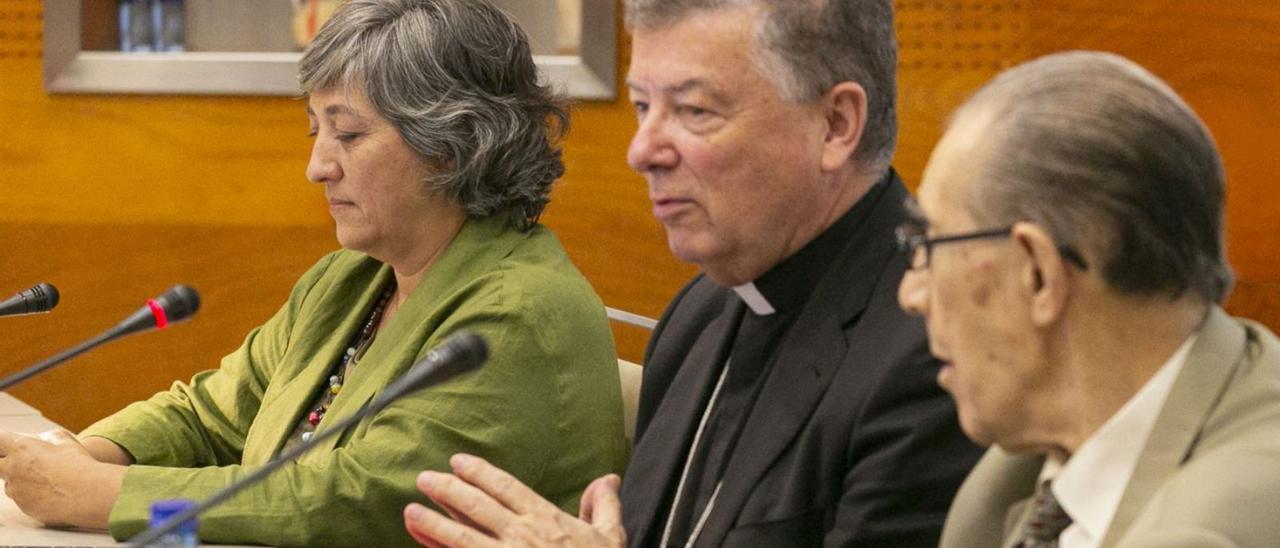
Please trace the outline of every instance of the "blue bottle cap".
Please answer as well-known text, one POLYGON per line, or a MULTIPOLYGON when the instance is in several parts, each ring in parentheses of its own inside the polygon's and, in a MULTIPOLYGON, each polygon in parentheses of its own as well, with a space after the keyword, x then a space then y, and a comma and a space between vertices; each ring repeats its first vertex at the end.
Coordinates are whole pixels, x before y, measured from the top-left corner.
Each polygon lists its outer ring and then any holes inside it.
MULTIPOLYGON (((150 508, 150 515, 149 526, 153 528, 157 527, 171 517, 196 506, 196 501, 184 499, 173 499, 171 500, 162 500, 153 502, 150 508)), ((197 530, 197 521, 193 518, 184 522, 176 531, 181 535, 195 535, 197 530)))

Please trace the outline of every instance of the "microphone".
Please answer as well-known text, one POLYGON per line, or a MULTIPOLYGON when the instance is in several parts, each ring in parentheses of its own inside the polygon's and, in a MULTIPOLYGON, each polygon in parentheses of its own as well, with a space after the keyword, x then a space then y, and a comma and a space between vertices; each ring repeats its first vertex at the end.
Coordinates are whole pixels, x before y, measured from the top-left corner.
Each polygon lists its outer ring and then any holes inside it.
POLYGON ((489 356, 488 344, 478 335, 465 331, 451 337, 431 351, 405 373, 386 387, 380 394, 350 416, 321 431, 317 431, 310 441, 302 443, 282 453, 273 460, 196 505, 170 517, 162 523, 139 534, 128 541, 130 546, 141 547, 151 545, 201 513, 226 501, 245 488, 259 482, 286 463, 292 462, 323 440, 338 434, 367 417, 378 412, 397 399, 408 393, 452 379, 458 375, 478 369, 489 356))
POLYGON ((170 324, 188 319, 198 310, 200 302, 195 290, 179 283, 157 298, 148 300, 146 305, 110 329, 72 348, 0 380, 0 390, 4 390, 46 370, 66 361, 102 344, 126 335, 152 328, 163 329, 170 324))
POLYGON ((47 312, 54 308, 59 303, 59 293, 55 287, 47 283, 41 283, 20 292, 0 303, 0 316, 23 315, 36 313, 47 312))
POLYGON ((187 320, 199 309, 200 300, 197 292, 189 286, 177 284, 155 299, 149 299, 145 306, 141 308, 112 328, 113 338, 153 328, 158 330, 164 329, 170 324, 187 320))

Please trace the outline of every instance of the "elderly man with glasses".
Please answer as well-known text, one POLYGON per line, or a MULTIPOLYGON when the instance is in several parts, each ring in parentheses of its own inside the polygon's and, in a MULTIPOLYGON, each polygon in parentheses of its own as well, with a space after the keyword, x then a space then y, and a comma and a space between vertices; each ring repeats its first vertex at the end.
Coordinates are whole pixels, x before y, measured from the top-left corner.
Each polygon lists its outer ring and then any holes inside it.
POLYGON ((1050 56, 1011 70, 986 86, 960 109, 929 162, 919 193, 919 211, 897 233, 912 262, 898 293, 903 307, 925 318, 932 352, 945 363, 937 379, 955 397, 963 430, 976 442, 994 445, 965 482, 949 514, 940 546, 1098 547, 1207 546, 1275 547, 1280 540, 1280 521, 1274 514, 1280 500, 1280 341, 1262 325, 1228 317, 1218 305, 1232 283, 1223 248, 1224 171, 1214 143, 1201 121, 1166 84, 1131 62, 1110 54, 1075 52, 1050 56))

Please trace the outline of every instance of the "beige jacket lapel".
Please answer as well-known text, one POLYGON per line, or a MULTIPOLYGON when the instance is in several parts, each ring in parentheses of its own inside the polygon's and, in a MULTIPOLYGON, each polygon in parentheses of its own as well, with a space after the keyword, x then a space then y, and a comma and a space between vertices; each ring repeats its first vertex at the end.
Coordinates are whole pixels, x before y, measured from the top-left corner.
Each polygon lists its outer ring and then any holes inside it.
POLYGON ((1008 534, 1019 523, 1035 488, 1036 482, 1045 459, 1040 456, 1014 455, 992 446, 978 463, 960 488, 947 516, 939 548, 1002 547, 1007 541, 1008 534))
POLYGON ((1038 477, 1039 473, 1037 471, 1037 479, 1033 481, 1034 488, 1032 495, 1018 501, 1009 506, 1004 524, 1003 535, 1004 540, 1001 545, 1004 548, 1014 548, 1019 539, 1018 533, 1023 531, 1031 517, 1033 507, 1032 502, 1039 493, 1038 477))
POLYGON ((1218 308, 1212 307, 1169 395, 1138 461, 1102 544, 1104 548, 1116 545, 1156 492, 1193 452, 1205 425, 1246 357, 1246 330, 1218 308))

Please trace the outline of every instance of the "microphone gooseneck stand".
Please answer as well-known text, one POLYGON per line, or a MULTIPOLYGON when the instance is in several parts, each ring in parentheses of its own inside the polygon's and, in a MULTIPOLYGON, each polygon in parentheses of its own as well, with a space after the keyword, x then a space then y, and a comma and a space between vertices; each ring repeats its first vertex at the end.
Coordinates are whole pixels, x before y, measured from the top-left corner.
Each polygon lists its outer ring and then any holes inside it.
POLYGON ((297 445, 261 467, 194 506, 174 515, 159 525, 143 532, 128 541, 130 546, 139 547, 151 545, 201 513, 226 501, 247 487, 257 483, 285 464, 289 463, 324 440, 340 433, 364 418, 379 411, 403 395, 478 368, 488 357, 488 346, 479 335, 464 332, 447 340, 387 387, 378 396, 349 416, 329 427, 317 432, 308 442, 297 445))
MULTIPOLYGON (((178 284, 174 286, 161 296, 151 300, 143 307, 115 326, 100 334, 71 348, 0 380, 0 391, 9 388, 100 345, 125 335, 149 329, 162 329, 171 323, 182 321, 191 317, 199 308, 200 303, 198 293, 190 287, 178 284)), ((57 299, 55 290, 53 301, 56 305, 57 299)))

